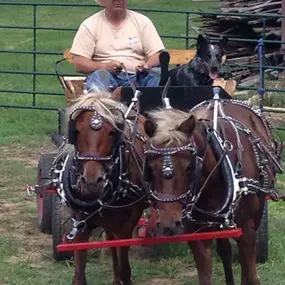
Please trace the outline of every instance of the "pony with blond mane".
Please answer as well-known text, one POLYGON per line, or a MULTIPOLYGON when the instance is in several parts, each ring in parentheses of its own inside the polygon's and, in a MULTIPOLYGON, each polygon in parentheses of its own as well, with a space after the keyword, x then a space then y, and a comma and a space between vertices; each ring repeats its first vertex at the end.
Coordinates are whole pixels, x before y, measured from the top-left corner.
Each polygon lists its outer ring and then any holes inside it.
MULTIPOLYGON (((74 145, 75 155, 70 157, 67 162, 65 174, 63 179, 66 184, 65 194, 68 204, 73 211, 77 222, 84 221, 84 228, 75 235, 75 242, 87 242, 93 229, 99 227, 104 228, 107 240, 131 238, 133 230, 139 220, 146 205, 146 195, 141 186, 142 177, 143 149, 146 137, 143 127, 145 117, 131 114, 131 119, 126 119, 125 114, 127 107, 113 97, 111 93, 102 91, 80 96, 67 112, 68 130, 68 142, 74 145)), ((129 263, 129 247, 111 248, 113 265, 114 285, 131 285, 131 269, 129 263)), ((75 274, 72 285, 87 285, 85 274, 86 258, 87 251, 74 251, 75 274)))
MULTIPOLYGON (((267 122, 259 112, 253 108, 237 101, 222 100, 219 107, 218 131, 213 131, 213 105, 211 101, 203 102, 189 113, 182 112, 178 110, 168 109, 149 112, 150 118, 145 121, 144 127, 149 139, 145 152, 146 156, 145 176, 152 188, 150 191, 159 213, 159 217, 155 231, 157 235, 174 235, 184 233, 192 233, 198 231, 212 231, 237 227, 242 228, 242 235, 236 239, 238 245, 242 276, 242 285, 261 285, 256 266, 256 232, 261 221, 265 199, 267 195, 274 198, 276 194, 274 186, 276 172, 283 172, 280 166, 281 148, 274 139, 269 126, 267 122), (238 189, 231 178, 234 174, 238 181, 238 189)), ((200 285, 213 285, 212 273, 211 252, 212 241, 203 241, 192 241, 188 243, 192 251, 198 272, 200 285)), ((223 262, 226 284, 235 285, 232 269, 232 261, 231 246, 228 239, 217 239, 217 251, 223 262)))

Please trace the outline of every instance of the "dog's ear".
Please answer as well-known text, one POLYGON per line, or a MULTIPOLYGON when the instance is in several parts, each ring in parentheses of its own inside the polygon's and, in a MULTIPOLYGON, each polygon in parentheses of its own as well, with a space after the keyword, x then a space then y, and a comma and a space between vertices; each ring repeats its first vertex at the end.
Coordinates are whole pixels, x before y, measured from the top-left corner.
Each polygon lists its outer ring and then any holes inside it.
POLYGON ((225 50, 225 48, 228 42, 228 37, 226 36, 221 36, 220 39, 220 45, 223 50, 225 50))
POLYGON ((208 45, 209 45, 207 38, 206 39, 203 35, 199 34, 197 40, 197 55, 202 58, 203 58, 203 56, 207 53, 208 49, 208 45))

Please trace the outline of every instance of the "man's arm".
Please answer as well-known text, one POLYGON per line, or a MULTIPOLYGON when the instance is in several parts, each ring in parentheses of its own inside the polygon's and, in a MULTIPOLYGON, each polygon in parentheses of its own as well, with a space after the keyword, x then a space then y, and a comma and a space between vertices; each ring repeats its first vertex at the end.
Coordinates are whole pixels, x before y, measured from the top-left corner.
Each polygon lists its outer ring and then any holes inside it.
POLYGON ((147 60, 146 64, 150 66, 150 68, 157 67, 161 66, 160 65, 159 56, 161 51, 157 52, 151 55, 147 60))
POLYGON ((94 61, 83 56, 77 55, 73 55, 73 64, 76 71, 77 72, 82 73, 87 75, 92 73, 97 70, 103 69, 115 74, 119 73, 122 69, 121 63, 117 61, 112 61, 105 63, 94 61))
POLYGON ((154 67, 159 67, 160 65, 159 56, 161 51, 165 49, 165 48, 161 39, 159 35, 152 22, 149 20, 143 30, 143 34, 142 41, 144 52, 146 56, 146 61, 147 62, 142 65, 137 67, 137 70, 140 71, 149 70, 154 67))
POLYGON ((82 73, 87 75, 94 72, 95 71, 101 69, 106 69, 106 63, 97 62, 87 58, 83 56, 77 55, 73 55, 73 61, 74 67, 76 72, 82 73))
POLYGON ((112 61, 107 63, 104 63, 92 60, 93 54, 95 47, 95 43, 96 41, 93 34, 85 24, 81 24, 79 28, 73 41, 73 46, 72 44, 71 52, 73 56, 73 61, 74 67, 77 72, 82 73, 87 75, 92 73, 97 70, 104 69, 114 73, 120 72, 122 68, 120 63, 116 61, 112 61))

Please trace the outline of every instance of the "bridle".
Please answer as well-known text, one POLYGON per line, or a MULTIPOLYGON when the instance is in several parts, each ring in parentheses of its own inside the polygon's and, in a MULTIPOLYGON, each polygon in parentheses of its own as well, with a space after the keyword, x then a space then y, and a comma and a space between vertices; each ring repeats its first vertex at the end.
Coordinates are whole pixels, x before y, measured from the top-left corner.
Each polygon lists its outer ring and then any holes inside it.
MULTIPOLYGON (((140 202, 146 201, 148 195, 147 191, 143 191, 140 187, 129 180, 129 171, 133 171, 127 167, 126 154, 128 151, 131 158, 136 161, 135 166, 139 171, 140 180, 142 175, 142 171, 138 161, 137 160, 137 153, 132 143, 125 131, 125 127, 128 123, 126 118, 124 116, 122 123, 116 127, 118 135, 114 137, 114 142, 111 155, 105 156, 101 156, 98 152, 79 153, 77 149, 76 132, 76 120, 71 118, 73 113, 81 110, 94 111, 94 115, 92 117, 94 126, 90 126, 96 130, 100 129, 100 124, 103 124, 104 120, 98 117, 98 113, 95 107, 91 105, 86 107, 79 107, 73 111, 70 116, 69 135, 69 139, 75 148, 75 154, 73 158, 73 167, 75 174, 73 181, 73 183, 69 183, 69 187, 66 191, 72 204, 80 210, 81 210, 83 204, 86 213, 92 211, 89 217, 99 213, 102 215, 101 210, 105 209, 110 210, 126 208, 130 207, 140 202), (80 170, 79 162, 83 161, 97 161, 103 164, 103 165, 106 170, 103 179, 103 185, 102 194, 94 201, 88 201, 88 205, 84 206, 84 202, 72 199, 74 198, 71 189, 76 190, 78 185, 80 170), (122 206, 117 204, 122 197, 124 201, 122 206)), ((133 134, 138 138, 142 140, 138 132, 134 130, 133 134)), ((123 113, 120 109, 114 108, 107 108, 110 110, 115 110, 123 113)), ((144 189, 147 187, 141 187, 144 189)))
POLYGON ((81 106, 73 110, 69 118, 69 141, 73 144, 75 149, 74 162, 74 166, 76 170, 78 177, 77 182, 75 188, 77 187, 81 176, 80 171, 80 162, 93 161, 97 162, 102 163, 105 170, 105 174, 103 176, 103 183, 104 187, 103 192, 107 189, 113 191, 114 184, 112 181, 112 174, 117 166, 121 174, 123 165, 122 159, 118 159, 118 157, 122 158, 122 153, 120 153, 122 148, 123 142, 123 138, 125 123, 124 116, 123 112, 119 109, 114 107, 109 109, 110 112, 115 111, 121 113, 123 120, 117 125, 115 134, 113 140, 112 153, 107 156, 102 156, 97 152, 91 152, 79 153, 78 148, 76 137, 76 119, 72 118, 75 112, 82 111, 94 111, 89 123, 91 128, 95 131, 97 131, 101 129, 106 121, 101 114, 100 115, 95 106, 91 105, 87 106, 81 106))
POLYGON ((153 154, 163 156, 162 175, 163 179, 171 179, 174 175, 174 168, 171 156, 177 153, 185 152, 189 151, 193 158, 193 162, 190 167, 189 180, 190 181, 188 191, 178 196, 163 193, 159 193, 155 190, 150 187, 149 188, 150 195, 154 202, 167 203, 171 203, 178 202, 184 205, 192 198, 196 191, 198 179, 201 172, 202 165, 204 160, 198 156, 197 151, 197 147, 194 140, 192 138, 189 143, 184 146, 164 148, 158 148, 149 143, 149 149, 145 149, 144 154, 146 155, 145 160, 145 176, 147 177, 148 183, 151 183, 147 172, 150 171, 148 164, 149 157, 148 156, 153 154), (194 179, 191 179, 191 175, 195 175, 194 179))
MULTIPOLYGON (((82 161, 88 161, 109 162, 114 161, 114 157, 116 156, 119 146, 122 141, 123 132, 125 124, 124 120, 122 123, 118 124, 118 128, 116 128, 117 134, 115 137, 115 144, 112 148, 112 153, 107 156, 102 156, 96 152, 79 153, 77 149, 76 139, 74 133, 76 130, 76 119, 72 119, 73 114, 78 111, 95 111, 90 121, 90 125, 92 129, 96 130, 100 130, 103 126, 105 121, 103 117, 101 116, 93 105, 88 106, 82 106, 75 109, 70 115, 69 125, 69 129, 72 134, 69 133, 69 139, 71 135, 73 137, 72 141, 76 149, 75 160, 82 161)), ((115 108, 109 108, 110 111, 119 111, 124 119, 124 115, 120 109, 113 107, 115 108)))

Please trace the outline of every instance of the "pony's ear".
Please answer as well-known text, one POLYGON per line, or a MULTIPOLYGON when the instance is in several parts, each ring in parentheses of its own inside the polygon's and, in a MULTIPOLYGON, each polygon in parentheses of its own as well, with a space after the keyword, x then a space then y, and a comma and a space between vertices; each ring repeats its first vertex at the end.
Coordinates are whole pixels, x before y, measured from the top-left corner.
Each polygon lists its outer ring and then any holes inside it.
POLYGON ((203 57, 207 52, 209 43, 208 42, 207 38, 205 37, 201 34, 199 34, 197 40, 197 47, 196 45, 197 51, 197 55, 202 58, 203 58, 203 57))
POLYGON ((114 100, 120 100, 122 88, 122 86, 118 87, 113 90, 111 98, 114 100))
POLYGON ((150 138, 154 136, 155 133, 157 128, 157 124, 150 119, 147 119, 144 123, 144 129, 146 133, 150 138))
POLYGON ((177 127, 177 131, 183 132, 184 133, 188 136, 190 136, 194 130, 196 126, 196 119, 194 115, 190 115, 189 118, 184 121, 177 127))

